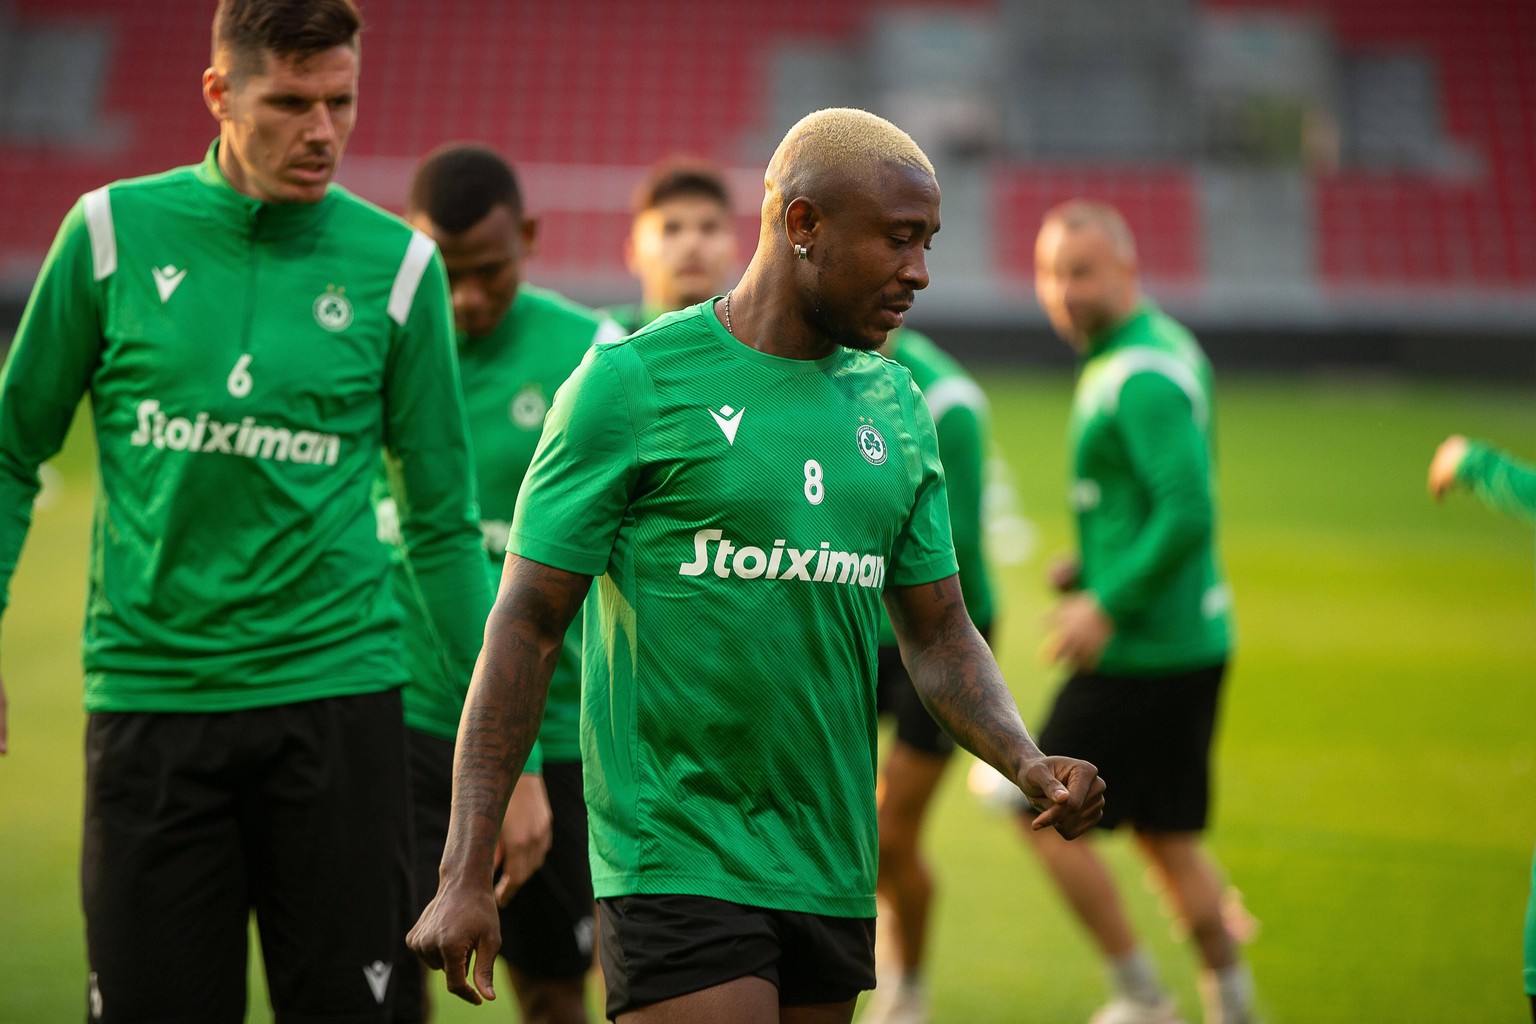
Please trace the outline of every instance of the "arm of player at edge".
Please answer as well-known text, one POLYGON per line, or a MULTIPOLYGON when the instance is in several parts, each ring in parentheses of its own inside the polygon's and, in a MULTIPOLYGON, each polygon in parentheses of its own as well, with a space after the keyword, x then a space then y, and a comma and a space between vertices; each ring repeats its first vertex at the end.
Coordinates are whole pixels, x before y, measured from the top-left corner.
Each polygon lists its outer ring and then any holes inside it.
POLYGON ((1055 827, 1065 838, 1074 838, 1091 828, 1103 814, 1105 784, 1092 764, 1077 759, 1044 755, 1032 739, 991 652, 967 614, 956 574, 932 583, 888 589, 884 598, 905 664, 925 707, 956 742, 993 766, 1043 810, 1034 818, 1033 829, 1055 827))
POLYGON ((1439 446, 1430 467, 1428 484, 1431 495, 1439 500, 1453 487, 1461 485, 1489 507, 1527 521, 1536 521, 1536 468, 1491 445, 1453 434, 1439 446))
POLYGON ((499 921, 493 888, 494 852, 512 787, 537 736, 548 691, 567 628, 580 609, 592 579, 509 554, 497 596, 486 623, 484 644, 474 671, 456 742, 452 806, 438 892, 408 935, 407 942, 429 967, 445 971, 447 990, 474 1005, 495 997, 493 978, 495 957, 500 945, 499 921))
MULTIPOLYGON (((101 292, 107 282, 93 277, 93 251, 81 200, 74 206, 61 225, 21 317, 0 378, 0 616, 8 607, 10 582, 31 523, 32 507, 40 489, 39 467, 60 451, 74 416, 99 361, 101 348, 101 292)), ((3 684, 0 680, 0 755, 8 751, 7 706, 3 684)))

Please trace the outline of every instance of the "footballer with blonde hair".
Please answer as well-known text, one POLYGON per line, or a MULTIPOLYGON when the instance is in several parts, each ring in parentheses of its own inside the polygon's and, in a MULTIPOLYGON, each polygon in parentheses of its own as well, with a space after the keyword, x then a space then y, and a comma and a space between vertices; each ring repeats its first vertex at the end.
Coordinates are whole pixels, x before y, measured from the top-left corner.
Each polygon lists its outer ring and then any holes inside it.
POLYGON ((925 253, 939 227, 940 194, 931 163, 900 128, 863 110, 831 109, 813 113, 792 128, 769 163, 759 245, 741 280, 725 294, 661 317, 625 340, 592 349, 556 397, 517 504, 504 572, 458 736, 450 830, 437 894, 408 939, 430 965, 446 970, 448 989, 473 1003, 493 997, 492 966, 499 938, 491 881, 496 835, 512 784, 535 740, 549 676, 567 626, 586 600, 581 736, 608 1017, 627 1024, 718 1021, 803 1024, 849 1022, 858 993, 872 986, 877 842, 874 798, 876 637, 884 603, 918 693, 942 726, 1043 808, 1033 825, 1076 837, 1102 815, 1104 785, 1088 762, 1044 755, 1035 744, 961 596, 933 422, 908 370, 875 354, 929 280, 925 253))

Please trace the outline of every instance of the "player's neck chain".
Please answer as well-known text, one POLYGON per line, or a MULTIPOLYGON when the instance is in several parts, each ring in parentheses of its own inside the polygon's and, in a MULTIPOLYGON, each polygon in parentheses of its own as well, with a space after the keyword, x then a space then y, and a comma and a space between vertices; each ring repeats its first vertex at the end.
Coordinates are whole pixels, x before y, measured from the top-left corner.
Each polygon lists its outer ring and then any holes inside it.
POLYGON ((730 308, 731 304, 731 291, 727 291, 724 300, 724 324, 728 333, 734 337, 734 333, 732 329, 731 322, 730 308))

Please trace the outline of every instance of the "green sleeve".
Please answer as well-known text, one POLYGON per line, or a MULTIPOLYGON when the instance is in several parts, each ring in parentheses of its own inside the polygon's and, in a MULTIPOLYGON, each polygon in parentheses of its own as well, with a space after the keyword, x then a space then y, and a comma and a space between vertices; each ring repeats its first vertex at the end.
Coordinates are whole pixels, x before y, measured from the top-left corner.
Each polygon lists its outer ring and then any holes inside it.
POLYGON ((8 587, 30 525, 32 506, 39 488, 38 467, 60 450, 75 412, 97 366, 102 345, 101 286, 93 280, 93 254, 81 202, 68 213, 49 252, 19 324, 0 382, 0 613, 8 604, 8 587))
POLYGON ((1157 372, 1140 372, 1127 379, 1121 388, 1116 424, 1135 475, 1147 495, 1150 512, 1126 554, 1104 570, 1092 589, 1102 608, 1116 621, 1146 609, 1171 573, 1212 535, 1214 513, 1209 479, 1210 451, 1188 394, 1173 381, 1157 372))
POLYGON ((1457 469, 1456 480, 1489 507, 1528 521, 1536 521, 1536 468, 1484 442, 1470 441, 1466 453, 1457 469))
POLYGON ((945 484, 945 467, 940 460, 937 436, 927 405, 914 385, 911 389, 911 407, 913 430, 904 443, 913 444, 917 479, 913 508, 893 546, 888 581, 894 586, 912 586, 932 582, 955 574, 958 570, 950 526, 949 501, 945 484))
POLYGON ((986 444, 983 420, 977 409, 964 404, 957 404, 944 411, 935 426, 944 471, 951 531, 961 585, 968 611, 978 626, 986 627, 990 616, 989 588, 983 552, 983 498, 985 485, 986 444))
POLYGON ((461 691, 468 687, 493 596, 482 552, 465 410, 458 376, 446 277, 440 257, 433 252, 403 328, 396 333, 385 371, 385 443, 396 463, 401 531, 421 594, 461 691))
POLYGON ((594 577, 604 575, 640 472, 637 423, 644 422, 635 409, 636 391, 643 391, 643 372, 622 376, 618 363, 635 358, 625 345, 591 348, 577 369, 557 392, 516 504, 508 550, 522 557, 568 572, 594 577))

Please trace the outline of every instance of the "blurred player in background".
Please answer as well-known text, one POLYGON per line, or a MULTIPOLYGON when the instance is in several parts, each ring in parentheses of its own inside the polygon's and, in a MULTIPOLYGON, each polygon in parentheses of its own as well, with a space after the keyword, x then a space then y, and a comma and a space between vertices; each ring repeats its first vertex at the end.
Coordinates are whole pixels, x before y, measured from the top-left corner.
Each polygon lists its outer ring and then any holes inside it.
MULTIPOLYGON (((1041 735, 1044 748, 1090 759, 1116 784, 1100 828, 1129 824, 1196 943, 1206 970, 1202 978, 1206 1024, 1245 1024, 1252 1019, 1253 983, 1222 913, 1223 883, 1220 870, 1202 846, 1209 799, 1209 754, 1231 641, 1230 597, 1215 550, 1213 375, 1193 336, 1140 295, 1134 239, 1118 212, 1106 205, 1076 199, 1047 212, 1036 245, 1037 295, 1056 332, 1083 356, 1070 424, 1071 497, 1077 517, 1080 557, 1054 567, 1051 584, 1064 595, 1054 611, 1049 653, 1071 670, 1041 735)), ((1108 869, 1092 846, 1029 830, 1033 845, 1109 963, 1115 997, 1093 1017, 1094 1024, 1162 1024, 1178 1020, 1176 1011, 1132 930, 1108 869)))
MULTIPOLYGON (((445 263, 459 345, 459 368, 471 433, 488 578, 494 578, 502 562, 516 501, 554 394, 593 345, 615 340, 624 332, 612 321, 524 280, 524 265, 537 239, 537 220, 527 216, 516 174, 500 155, 480 145, 455 144, 430 153, 415 173, 407 205, 407 219, 437 243, 445 263)), ((537 744, 543 759, 531 758, 512 794, 502 831, 498 901, 501 905, 502 956, 509 966, 524 1020, 532 1024, 583 1024, 587 1019, 584 982, 593 961, 594 913, 579 739, 581 622, 569 628, 557 655, 537 744)), ((458 729, 468 676, 445 676, 428 618, 408 616, 407 653, 414 683, 404 691, 415 815, 416 915, 436 891, 452 789, 453 741, 458 729)), ((402 982, 397 1020, 406 1024, 425 1019, 423 971, 412 956, 409 983, 402 982)), ((418 600, 407 565, 396 577, 407 608, 418 600)))
POLYGON ((729 193, 723 174, 710 164, 694 161, 669 161, 658 164, 634 192, 632 231, 625 244, 626 264, 642 285, 642 302, 605 311, 630 334, 662 314, 687 307, 722 293, 737 265, 737 238, 729 193))
POLYGON ((511 783, 532 744, 547 679, 566 629, 599 575, 584 647, 582 742, 609 1014, 622 1022, 847 1022, 858 992, 872 985, 876 842, 873 774, 875 647, 883 595, 916 686, 945 727, 1047 808, 1034 823, 1075 835, 1098 819, 1104 785, 1090 764, 1040 754, 961 598, 933 425, 906 369, 873 355, 928 281, 925 252, 939 226, 939 193, 930 162, 903 131, 865 111, 824 110, 793 126, 768 166, 759 248, 740 283, 724 296, 663 317, 620 343, 594 349, 558 396, 519 500, 503 580, 457 746, 452 820, 438 895, 411 933, 411 945, 447 973, 448 988, 473 1003, 490 995, 497 922, 489 882, 493 845, 511 783))
POLYGON ((202 95, 220 130, 201 164, 104 187, 84 196, 65 220, 24 313, 0 388, 0 586, 8 582, 26 532, 41 463, 58 451, 79 401, 88 393, 100 463, 85 632, 86 796, 82 867, 92 1021, 244 1021, 249 918, 254 909, 274 1013, 279 1020, 389 1021, 389 990, 408 908, 407 780, 400 688, 405 679, 387 550, 377 542, 371 495, 381 447, 390 451, 406 498, 401 525, 412 568, 454 673, 470 672, 491 597, 480 549, 462 400, 457 388, 444 268, 430 239, 330 183, 355 121, 361 18, 351 0, 226 0, 218 5, 202 95))
MULTIPOLYGON (((1527 521, 1536 521, 1536 468, 1486 443, 1453 434, 1438 447, 1429 469, 1428 486, 1434 498, 1439 501, 1451 490, 1459 488, 1469 491, 1491 508, 1527 521)), ((1524 936, 1524 989, 1530 1000, 1532 1019, 1536 1022, 1536 861, 1533 861, 1531 889, 1529 893, 1524 936)))
MULTIPOLYGON (((893 944, 894 973, 883 968, 875 996, 860 1019, 863 1024, 924 1024, 928 1018, 922 974, 935 881, 919 847, 925 815, 955 746, 924 707, 905 667, 889 619, 882 620, 878 658, 878 702, 881 713, 895 716, 896 735, 884 765, 878 791, 879 857, 878 892, 890 924, 882 923, 879 940, 893 944)), ((970 617, 985 638, 994 618, 993 590, 985 555, 984 499, 988 459, 988 409, 985 394, 960 365, 925 336, 905 327, 892 331, 879 352, 908 368, 925 398, 935 426, 947 491, 951 526, 962 592, 970 617)), ((888 951, 880 950, 881 962, 887 962, 888 951)))

